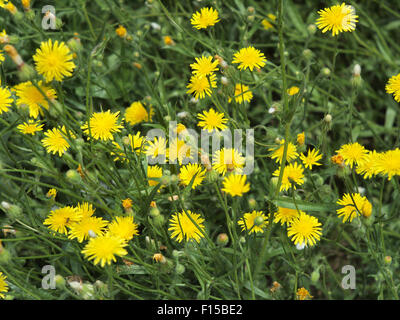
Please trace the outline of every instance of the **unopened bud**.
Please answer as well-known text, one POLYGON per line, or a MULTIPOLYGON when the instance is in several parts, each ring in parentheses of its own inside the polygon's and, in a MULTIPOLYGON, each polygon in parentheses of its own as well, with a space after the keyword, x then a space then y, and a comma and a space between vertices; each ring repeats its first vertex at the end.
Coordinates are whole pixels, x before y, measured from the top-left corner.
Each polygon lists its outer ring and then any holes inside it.
POLYGON ((314 35, 316 33, 317 29, 316 25, 315 24, 312 24, 308 25, 307 29, 309 33, 309 34, 314 35))
POLYGON ((321 69, 321 71, 324 76, 329 76, 331 74, 331 70, 329 68, 325 67, 321 69))
POLYGON ((184 265, 178 263, 177 265, 176 263, 175 272, 179 275, 180 275, 184 273, 185 272, 185 268, 184 265))
POLYGON ((220 233, 217 237, 217 244, 223 246, 227 245, 229 241, 229 238, 227 234, 225 233, 220 233))
POLYGON ((332 121, 332 116, 330 114, 326 114, 328 115, 325 115, 324 120, 326 123, 331 123, 332 121))

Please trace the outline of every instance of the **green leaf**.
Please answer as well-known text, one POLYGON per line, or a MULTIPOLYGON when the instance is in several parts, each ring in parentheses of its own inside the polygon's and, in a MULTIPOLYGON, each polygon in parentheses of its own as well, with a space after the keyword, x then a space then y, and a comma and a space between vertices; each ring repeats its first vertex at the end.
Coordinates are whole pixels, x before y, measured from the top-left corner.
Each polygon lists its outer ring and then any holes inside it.
MULTIPOLYGON (((306 211, 314 211, 321 212, 332 211, 336 210, 336 204, 330 203, 332 204, 324 204, 322 203, 318 204, 300 200, 296 200, 297 207, 299 210, 306 211)), ((276 206, 285 208, 296 209, 296 206, 292 199, 288 197, 280 197, 276 200, 272 202, 276 205, 276 206)))

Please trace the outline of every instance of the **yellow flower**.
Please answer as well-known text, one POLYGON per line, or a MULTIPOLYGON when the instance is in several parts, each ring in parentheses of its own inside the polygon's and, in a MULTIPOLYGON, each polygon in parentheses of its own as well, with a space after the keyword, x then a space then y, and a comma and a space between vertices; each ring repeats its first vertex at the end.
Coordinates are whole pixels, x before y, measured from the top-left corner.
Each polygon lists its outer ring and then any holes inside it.
POLYGON ((254 233, 262 233, 264 232, 264 228, 268 225, 268 217, 264 215, 262 211, 258 211, 252 210, 254 211, 250 213, 246 213, 242 216, 244 217, 238 221, 238 225, 240 225, 242 229, 242 231, 247 231, 249 234, 254 233))
POLYGON ((4 300, 5 296, 4 293, 7 293, 9 289, 8 285, 5 280, 6 280, 6 276, 1 272, 0 273, 0 298, 3 298, 4 300))
POLYGON ((297 135, 297 142, 299 146, 304 145, 305 141, 305 133, 303 132, 297 135))
POLYGON ((296 293, 298 301, 299 300, 306 300, 311 299, 313 298, 308 291, 309 290, 307 290, 303 287, 301 288, 299 288, 296 293))
POLYGON ((147 174, 148 182, 150 186, 154 186, 160 183, 161 182, 154 180, 149 179, 152 178, 161 178, 162 176, 162 168, 156 165, 154 166, 148 166, 147 169, 147 174))
POLYGON ((217 131, 219 130, 223 131, 228 127, 224 124, 228 122, 228 119, 224 118, 224 113, 221 113, 217 112, 212 108, 208 110, 210 111, 203 111, 203 114, 199 113, 197 114, 197 118, 201 120, 200 122, 199 120, 198 126, 203 128, 204 130, 208 130, 208 132, 212 132, 213 130, 217 131))
POLYGON ((93 205, 88 203, 89 202, 85 202, 81 203, 78 203, 76 209, 78 213, 81 217, 83 219, 93 216, 94 213, 96 209, 92 207, 94 206, 93 205))
POLYGON ((47 198, 50 198, 55 199, 55 198, 57 194, 57 190, 53 188, 49 189, 46 195, 47 198))
POLYGON ((11 106, 11 104, 13 101, 10 91, 6 88, 0 88, 0 114, 2 114, 4 112, 8 112, 8 111, 11 106))
POLYGON ((162 263, 163 264, 167 262, 166 258, 160 253, 156 253, 154 254, 152 259, 156 262, 162 263))
POLYGON ((190 64, 190 66, 193 70, 193 74, 197 74, 201 76, 207 76, 218 70, 217 65, 218 67, 218 59, 213 62, 212 61, 212 56, 207 57, 203 55, 203 56, 199 58, 195 57, 196 63, 190 64))
POLYGON ((166 153, 170 163, 176 163, 176 159, 181 165, 184 160, 193 159, 192 155, 193 151, 191 147, 184 142, 184 141, 177 138, 171 141, 170 142, 170 146, 167 150, 166 153))
POLYGON ((112 261, 116 262, 116 256, 124 256, 128 253, 124 248, 128 243, 122 238, 109 235, 107 235, 91 238, 82 251, 82 252, 89 261, 93 259, 96 266, 99 262, 102 268, 106 264, 110 265, 112 261))
POLYGON ((206 171, 206 169, 202 170, 202 166, 198 164, 187 164, 189 165, 182 166, 180 170, 179 178, 183 185, 188 186, 195 175, 197 176, 193 179, 192 189, 195 189, 197 186, 201 184, 205 177, 206 171))
POLYGON ((124 208, 125 209, 129 209, 131 208, 133 203, 131 199, 129 198, 125 198, 127 199, 122 200, 122 205, 124 208))
POLYGON ((200 11, 193 14, 191 20, 191 24, 197 29, 205 29, 210 26, 214 26, 216 23, 220 21, 219 19, 218 12, 212 8, 203 7, 200 11))
MULTIPOLYGON (((235 89, 234 95, 235 97, 235 101, 240 104, 244 102, 249 102, 252 100, 253 96, 252 91, 250 91, 248 86, 241 84, 236 84, 235 89)), ((228 102, 232 102, 230 101, 232 100, 229 96, 228 101, 228 102)))
POLYGON ((149 141, 145 151, 146 155, 151 156, 153 159, 159 156, 166 156, 166 148, 167 140, 163 137, 156 137, 155 136, 154 141, 149 141))
POLYGON ((2 50, 0 50, 0 66, 1 64, 5 59, 5 57, 2 50))
POLYGON ((395 101, 400 102, 400 72, 398 75, 394 76, 391 77, 385 87, 387 93, 395 95, 394 96, 395 101))
POLYGON ((288 95, 292 96, 298 93, 300 89, 298 88, 300 87, 294 86, 293 86, 288 89, 287 90, 288 95))
POLYGON ((272 24, 271 23, 271 22, 275 22, 276 21, 276 17, 275 15, 270 13, 270 14, 267 15, 267 18, 269 19, 263 19, 262 22, 261 22, 265 30, 268 30, 274 28, 272 24))
POLYGON ((354 163, 357 164, 360 162, 362 162, 365 158, 368 152, 363 146, 356 142, 354 143, 353 143, 342 145, 340 149, 335 152, 339 154, 344 158, 345 164, 350 166, 350 168, 352 168, 354 163))
POLYGON ((303 244, 312 246, 316 244, 316 241, 319 241, 322 234, 322 229, 321 224, 318 219, 303 212, 301 212, 298 217, 295 217, 291 223, 288 228, 288 235, 294 243, 295 245, 299 244, 303 244))
MULTIPOLYGON (((5 29, 4 28, 2 32, 0 32, 0 44, 3 44, 8 43, 9 39, 8 35, 7 34, 5 29)), ((1 8, 1 4, 0 6, 1 8)))
POLYGON ((299 212, 301 213, 305 213, 302 211, 297 211, 299 210, 286 208, 280 207, 278 207, 278 211, 275 214, 274 219, 274 223, 279 223, 280 221, 281 225, 287 224, 286 225, 288 226, 293 222, 294 218, 298 217, 299 216, 299 212))
POLYGON ((247 193, 250 189, 250 183, 246 183, 246 175, 244 175, 230 174, 230 175, 224 178, 222 191, 223 191, 231 195, 233 197, 238 196, 242 197, 243 193, 247 193))
POLYGON ((273 26, 267 19, 263 19, 261 22, 265 30, 273 29, 274 28, 273 26))
POLYGON ((372 206, 366 197, 363 197, 358 193, 349 194, 345 193, 342 198, 336 202, 343 207, 337 210, 338 217, 343 217, 343 223, 347 222, 352 222, 353 219, 361 214, 368 218, 372 212, 372 206))
POLYGON ((244 157, 242 157, 236 149, 232 148, 223 148, 223 149, 216 151, 213 156, 213 162, 212 167, 219 173, 223 175, 227 172, 231 172, 236 170, 237 174, 241 172, 241 168, 243 168, 245 161, 244 157))
MULTIPOLYGON (((304 179, 304 173, 303 175, 304 168, 300 165, 296 163, 291 163, 287 165, 286 165, 284 169, 280 191, 286 190, 286 191, 290 189, 292 186, 295 190, 296 188, 296 184, 301 186, 304 182, 303 177, 304 179)), ((273 176, 279 177, 280 169, 279 167, 273 174, 273 176)))
POLYGON ((323 10, 317 11, 320 16, 317 20, 316 23, 319 29, 323 29, 322 33, 332 30, 332 36, 335 36, 341 32, 351 32, 355 30, 358 16, 355 15, 355 11, 353 7, 344 3, 340 5, 335 5, 330 7, 323 10))
POLYGON ((322 165, 321 164, 317 162, 322 158, 322 154, 319 154, 319 150, 315 149, 311 150, 308 150, 308 153, 306 157, 303 153, 299 156, 302 161, 305 167, 305 168, 309 168, 311 171, 313 165, 318 166, 322 165))
POLYGON ((68 206, 54 210, 52 210, 47 218, 43 223, 44 225, 48 225, 51 230, 67 235, 68 231, 67 232, 67 227, 71 227, 73 223, 80 221, 81 216, 77 210, 78 209, 68 206))
POLYGON ((170 45, 168 46, 175 45, 175 43, 173 39, 169 36, 167 35, 168 36, 164 36, 163 40, 164 40, 165 45, 170 45))
POLYGON ((113 133, 121 131, 122 125, 117 124, 119 113, 119 111, 112 113, 109 110, 105 112, 99 112, 95 113, 91 116, 90 121, 85 123, 81 128, 82 128, 85 134, 89 135, 95 139, 100 139, 104 141, 110 140, 114 140, 113 133), (90 124, 90 131, 89 128, 89 122, 90 124))
POLYGON ((108 223, 108 221, 106 221, 101 218, 91 216, 82 219, 78 222, 74 223, 70 226, 70 230, 68 238, 71 239, 75 239, 75 237, 80 244, 85 240, 89 239, 91 237, 102 236, 105 234, 105 230, 108 223))
MULTIPOLYGON (((65 137, 67 137, 67 133, 64 125, 61 129, 55 128, 46 131, 44 134, 46 136, 45 138, 41 140, 43 145, 46 149, 48 153, 56 154, 58 151, 58 153, 60 157, 68 150, 70 146, 68 142, 65 137)), ((70 130, 69 134, 70 133, 71 138, 75 138, 75 136, 70 130)))
POLYGON ((134 235, 138 235, 139 234, 138 229, 138 225, 134 223, 133 217, 132 216, 120 217, 122 216, 117 216, 113 222, 108 226, 109 233, 113 236, 119 237, 127 241, 131 240, 132 239, 134 235))
POLYGON ((17 126, 17 127, 21 133, 35 135, 35 133, 43 130, 43 126, 45 125, 37 123, 32 120, 28 120, 28 122, 26 122, 17 126))
POLYGON ((211 76, 202 76, 199 74, 191 75, 190 82, 186 87, 190 89, 186 92, 189 94, 193 93, 195 98, 198 99, 204 99, 205 95, 210 96, 212 91, 211 88, 216 88, 216 75, 214 74, 209 75, 211 76))
MULTIPOLYGON (((276 159, 276 162, 281 164, 282 162, 284 150, 284 145, 285 141, 283 138, 280 142, 280 147, 276 148, 271 148, 267 150, 269 151, 273 151, 271 155, 271 159, 276 159)), ((296 159, 299 155, 297 152, 297 148, 296 147, 293 143, 289 142, 288 141, 288 145, 286 159, 287 162, 290 162, 296 159)))
POLYGON ((7 2, 4 7, 7 10, 12 14, 15 15, 18 11, 18 10, 12 2, 7 2))
POLYGON ((135 101, 126 109, 125 114, 125 119, 129 124, 134 125, 135 125, 144 121, 152 121, 152 117, 154 112, 152 107, 151 109, 151 106, 150 109, 149 114, 146 109, 140 101, 135 101))
POLYGON ((64 42, 59 42, 56 40, 53 45, 51 38, 46 42, 42 42, 40 48, 36 49, 36 53, 33 57, 35 64, 37 72, 45 77, 46 82, 49 82, 55 79, 57 81, 62 81, 64 77, 72 75, 72 72, 76 66, 72 60, 73 58, 72 54, 69 49, 64 42))
POLYGON ((48 100, 52 101, 58 97, 55 90, 39 81, 36 86, 29 81, 18 84, 14 88, 17 98, 16 103, 18 106, 27 105, 29 108, 30 117, 37 118, 39 114, 43 115, 43 111, 42 108, 49 110, 49 104, 48 100))
POLYGON ((387 151, 381 154, 377 160, 376 158, 375 170, 373 170, 377 173, 383 174, 388 176, 388 180, 391 180, 392 177, 396 175, 400 175, 400 148, 395 148, 397 149, 387 151))
POLYGON ((126 38, 125 37, 127 33, 127 31, 125 27, 121 25, 119 25, 119 26, 115 31, 118 36, 122 38, 126 38))
MULTIPOLYGON (((361 162, 360 160, 357 164, 356 170, 357 174, 363 175, 363 179, 368 179, 376 175, 380 172, 383 172, 383 168, 381 167, 382 171, 377 167, 380 166, 381 162, 382 154, 377 152, 374 150, 372 151, 368 151, 368 153, 361 162)), ((398 168, 400 174, 400 162, 398 168)))
POLYGON ((239 63, 238 69, 241 70, 246 70, 248 67, 252 72, 254 68, 260 68, 264 67, 267 60, 266 59, 263 53, 251 46, 248 46, 250 47, 240 49, 239 51, 234 54, 234 58, 232 62, 233 63, 239 63))
POLYGON ((194 240, 200 243, 200 239, 204 237, 203 232, 204 234, 205 229, 203 224, 204 220, 199 214, 187 210, 178 213, 173 214, 170 220, 169 226, 168 230, 172 232, 171 234, 171 238, 175 238, 178 242, 194 240))

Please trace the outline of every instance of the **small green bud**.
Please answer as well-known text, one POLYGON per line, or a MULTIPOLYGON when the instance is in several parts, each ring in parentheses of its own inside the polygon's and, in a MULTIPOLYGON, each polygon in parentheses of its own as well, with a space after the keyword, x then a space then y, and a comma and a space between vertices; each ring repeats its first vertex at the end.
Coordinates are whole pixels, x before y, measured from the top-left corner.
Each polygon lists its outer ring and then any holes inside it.
POLYGON ((74 37, 69 40, 68 40, 67 44, 70 49, 74 52, 78 52, 82 50, 83 48, 83 47, 80 40, 74 37))
POLYGON ((318 282, 320 277, 320 274, 318 270, 314 270, 311 274, 311 280, 314 284, 318 282))
POLYGON ((179 275, 183 274, 185 272, 185 268, 184 265, 177 263, 175 267, 175 272, 179 275))
POLYGON ((390 265, 392 262, 392 257, 390 256, 385 256, 384 260, 385 264, 390 265))
POLYGON ((153 218, 154 223, 156 227, 160 227, 164 225, 165 221, 165 217, 163 215, 159 214, 159 215, 153 218))
POLYGON ((229 238, 227 234, 225 233, 220 233, 217 237, 217 244, 222 246, 226 246, 228 244, 229 240, 229 238))
POLYGON ((330 77, 331 71, 329 68, 325 67, 321 69, 321 72, 324 76, 328 77, 329 75, 330 77))
POLYGON ((11 259, 11 255, 9 251, 7 249, 3 248, 1 249, 0 250, 0 264, 2 265, 6 265, 10 263, 11 259))
POLYGON ((81 177, 77 171, 72 169, 69 169, 66 173, 66 179, 70 182, 74 183, 78 183, 81 182, 81 177))
POLYGON ((309 60, 313 57, 314 53, 309 49, 306 49, 303 51, 303 55, 305 59, 309 60))
POLYGON ((172 256, 176 259, 177 259, 181 256, 185 254, 184 253, 183 251, 179 251, 174 249, 172 252, 172 256))
POLYGON ((21 219, 23 216, 22 212, 23 214, 22 208, 17 205, 11 204, 8 210, 6 210, 6 212, 9 217, 10 218, 14 220, 19 219, 21 219))
POLYGON ((316 25, 314 24, 310 24, 309 26, 308 24, 307 30, 310 35, 314 35, 316 33, 317 29, 316 25))
POLYGON ((151 208, 149 212, 150 216, 154 218, 160 215, 160 212, 158 208, 156 207, 152 208, 151 208))
POLYGON ((255 218, 254 221, 254 225, 256 226, 260 226, 265 222, 263 217, 259 216, 255 218))
POLYGON ((57 17, 56 20, 56 29, 59 30, 62 28, 63 24, 62 20, 61 19, 57 17))
POLYGON ((55 280, 56 288, 64 288, 66 283, 66 282, 65 278, 58 274, 57 274, 54 279, 55 280))
POLYGON ((255 208, 257 204, 256 200, 252 197, 250 198, 249 198, 248 202, 249 206, 251 209, 255 209, 255 208))
POLYGON ((217 181, 219 177, 218 173, 214 170, 211 170, 207 172, 206 176, 206 180, 209 182, 213 182, 217 181))
POLYGON ((94 299, 94 286, 92 284, 88 283, 84 283, 82 286, 82 288, 81 295, 84 300, 90 300, 94 299))
POLYGON ((30 80, 34 77, 36 73, 34 68, 30 65, 26 63, 23 63, 17 73, 18 77, 21 81, 26 81, 30 80))
POLYGON ((24 13, 20 11, 18 11, 14 14, 14 18, 18 21, 22 21, 24 18, 24 13))

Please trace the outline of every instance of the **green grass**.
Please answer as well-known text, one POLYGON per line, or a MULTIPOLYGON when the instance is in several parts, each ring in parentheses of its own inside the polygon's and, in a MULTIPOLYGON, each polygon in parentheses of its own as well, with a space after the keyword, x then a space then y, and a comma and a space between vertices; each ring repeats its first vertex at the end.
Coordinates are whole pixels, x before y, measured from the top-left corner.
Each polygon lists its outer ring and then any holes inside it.
MULTIPOLYGON (((337 3, 333 1, 303 1, 285 0, 263 1, 118 1, 114 0, 32 1, 32 21, 25 17, 20 2, 15 3, 22 16, 14 16, 0 7, 0 30, 5 29, 16 49, 27 64, 34 66, 32 57, 42 41, 50 39, 67 42, 77 31, 82 44, 75 60, 77 67, 72 76, 52 85, 59 98, 41 118, 45 130, 32 137, 18 132, 17 125, 28 120, 27 110, 13 105, 10 111, 0 115, 0 202, 5 201, 15 206, 9 211, 0 206, 0 226, 11 225, 16 234, 1 232, 0 271, 6 275, 10 289, 6 298, 25 299, 288 299, 295 299, 297 288, 305 287, 315 299, 398 299, 400 281, 398 277, 400 225, 398 214, 400 201, 398 177, 366 180, 348 170, 340 170, 329 160, 344 143, 357 142, 372 150, 380 152, 399 147, 399 104, 384 90, 388 79, 400 72, 400 5, 392 1, 349 1, 359 17, 356 30, 333 37, 311 27, 318 17, 317 11, 337 3), (144 101, 155 109, 153 121, 132 126, 126 124, 122 132, 113 135, 118 143, 129 133, 146 132, 153 128, 160 128, 168 134, 169 121, 174 120, 198 131, 196 114, 213 106, 226 115, 230 129, 254 129, 255 147, 255 170, 247 177, 252 189, 242 197, 233 198, 221 192, 223 178, 214 173, 208 174, 202 185, 193 190, 176 183, 179 165, 163 165, 163 189, 149 187, 145 172, 147 165, 146 158, 127 153, 130 163, 114 162, 110 152, 115 150, 110 142, 88 141, 81 128, 93 112, 108 110, 123 112, 134 101, 144 101), (96 216, 109 220, 124 213, 121 200, 132 198, 134 217, 141 233, 128 244, 125 260, 134 263, 126 266, 121 258, 106 268, 97 267, 80 253, 85 245, 62 235, 53 235, 43 223, 54 206, 74 206, 86 200, 96 208, 96 216), (302 210, 318 218, 323 228, 323 236, 316 246, 298 251, 287 235, 286 227, 270 223, 264 233, 246 235, 236 223, 244 213, 256 210, 273 213, 279 206, 302 210), (279 193, 270 180, 278 165, 269 155, 277 137, 295 143, 297 134, 305 131, 307 147, 318 147, 323 154, 322 166, 305 171, 306 183, 287 193, 279 193), (189 65, 202 54, 220 55, 230 66, 218 74, 218 87, 211 96, 194 103, 186 92, 191 73, 189 65), (168 221, 172 214, 187 208, 205 218, 206 236, 201 242, 178 243, 169 236, 168 221), (336 202, 344 193, 355 192, 356 185, 365 188, 365 194, 373 206, 372 216, 343 224, 336 214, 336 202), (47 153, 41 143, 44 131, 63 124, 78 138, 69 140, 71 147, 63 157, 47 153), (264 53, 268 61, 260 72, 240 71, 231 63, 234 52, 251 44, 264 53), (42 290, 42 268, 51 264, 62 278, 77 276, 86 284, 84 290, 77 292, 67 283, 54 290, 42 290), (207 30, 195 30, 190 23, 191 14, 205 6, 211 6, 219 12, 221 21, 207 30), (57 30, 43 30, 41 7, 47 4, 53 4, 62 23, 57 30), (255 96, 249 104, 227 103, 237 82, 248 85, 255 96), (356 273, 356 290, 342 289, 342 268, 345 264, 354 266, 356 273), (264 30, 261 22, 271 12, 278 17, 272 30, 264 30), (131 39, 121 39, 114 33, 119 24, 126 27, 131 39), (150 215, 150 201, 155 201, 163 218, 155 218, 150 215), (217 235, 226 232, 230 239, 226 246, 217 244, 217 235), (362 67, 361 79, 353 80, 352 71, 356 63, 362 67), (152 258, 159 251, 168 259, 166 264, 155 263, 152 258), (290 98, 285 93, 290 86, 299 86, 300 93, 290 98), (47 199, 46 194, 50 188, 57 188, 56 200, 47 199), (87 174, 83 180, 75 171, 80 163, 87 174), (162 38, 170 35, 176 45, 165 45, 162 38), (274 294, 270 289, 275 280, 282 285, 274 294), (220 81, 221 74, 228 78, 230 84, 223 86, 220 81), (168 201, 172 195, 180 195, 180 201, 168 201), (189 114, 183 120, 176 115, 184 111, 189 114), (329 124, 323 119, 328 113, 333 117, 329 124), (150 26, 152 22, 160 24, 161 31, 150 26), (390 265, 385 263, 385 256, 393 257, 390 265), (274 107, 279 111, 268 113, 270 107, 274 107)), ((11 87, 21 82, 20 73, 8 56, 1 65, 1 85, 11 87)), ((32 79, 41 80, 36 73, 32 79)))

